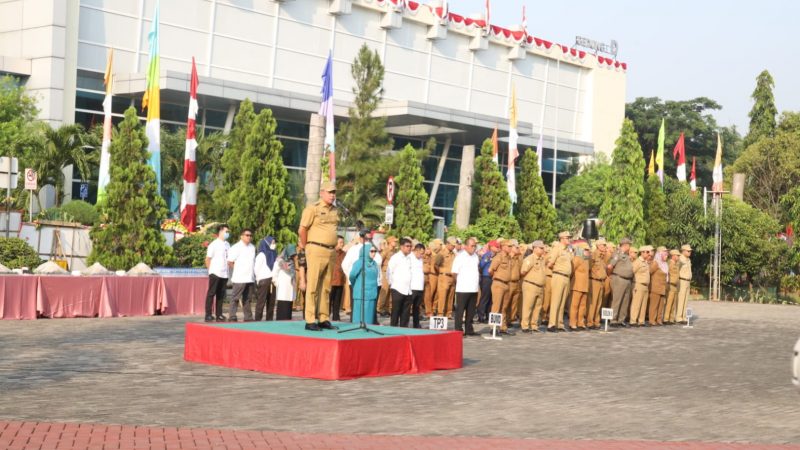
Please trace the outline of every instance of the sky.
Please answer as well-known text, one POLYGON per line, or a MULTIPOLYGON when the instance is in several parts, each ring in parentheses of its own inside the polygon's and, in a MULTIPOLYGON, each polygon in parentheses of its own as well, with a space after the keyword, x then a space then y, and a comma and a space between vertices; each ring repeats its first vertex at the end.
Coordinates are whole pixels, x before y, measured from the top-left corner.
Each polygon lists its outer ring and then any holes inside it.
MULTIPOLYGON (((493 25, 508 26, 521 23, 522 5, 526 6, 529 33, 534 36, 572 46, 577 35, 603 42, 617 41, 619 46, 618 60, 628 63, 626 101, 631 101, 638 97, 657 97, 670 100, 684 100, 704 96, 716 101, 724 107, 714 115, 721 126, 736 125, 741 134, 746 134, 749 126, 748 114, 752 106, 751 95, 755 87, 755 78, 764 69, 770 70, 775 82, 774 92, 778 111, 800 111, 800 86, 797 82, 800 65, 800 32, 797 23, 800 12, 800 2, 789 0, 730 1, 712 0, 680 0, 665 2, 622 0, 572 0, 568 2, 521 0, 491 0, 491 21, 493 25)), ((486 0, 449 0, 450 11, 465 15, 484 11, 486 0)))

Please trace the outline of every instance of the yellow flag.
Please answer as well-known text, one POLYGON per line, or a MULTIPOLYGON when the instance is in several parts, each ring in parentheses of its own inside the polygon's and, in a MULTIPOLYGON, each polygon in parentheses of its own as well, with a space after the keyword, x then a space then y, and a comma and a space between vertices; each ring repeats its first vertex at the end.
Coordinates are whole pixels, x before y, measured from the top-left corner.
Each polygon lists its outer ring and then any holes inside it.
POLYGON ((656 174, 655 173, 655 163, 654 165, 655 160, 654 156, 654 152, 655 151, 651 150, 651 156, 649 161, 648 170, 648 176, 656 174))

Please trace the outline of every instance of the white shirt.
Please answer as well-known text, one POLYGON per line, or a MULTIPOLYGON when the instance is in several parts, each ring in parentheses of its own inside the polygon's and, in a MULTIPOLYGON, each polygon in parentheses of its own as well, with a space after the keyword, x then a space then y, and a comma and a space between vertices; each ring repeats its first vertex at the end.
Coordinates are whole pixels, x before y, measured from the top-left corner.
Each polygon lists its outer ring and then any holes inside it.
POLYGON ((228 262, 234 262, 231 280, 232 283, 252 283, 254 280, 255 246, 251 244, 244 244, 241 240, 231 247, 228 253, 228 262))
POLYGON ((364 245, 361 243, 357 243, 348 249, 342 262, 342 269, 346 279, 349 286, 350 282, 350 273, 354 265, 358 260, 360 256, 361 249, 364 245))
POLYGON ((272 278, 272 270, 268 266, 266 261, 266 257, 264 253, 258 253, 255 260, 255 265, 254 269, 256 282, 266 279, 272 278))
POLYGON ((411 295, 412 267, 412 258, 417 259, 413 254, 404 255, 402 251, 398 251, 389 260, 387 268, 387 281, 392 289, 403 295, 411 295))
POLYGON ((453 262, 451 272, 457 274, 455 292, 460 293, 477 293, 479 290, 479 257, 474 252, 471 256, 466 250, 458 253, 453 262))
MULTIPOLYGON (((383 259, 381 254, 378 250, 373 258, 379 268, 382 266, 383 259)), ((382 279, 383 275, 382 270, 379 269, 377 272, 378 274, 377 279, 377 283, 378 287, 382 287, 382 279)), ((373 246, 373 248, 377 248, 375 247, 373 246)))
POLYGON ((284 260, 280 257, 278 257, 273 266, 273 273, 272 282, 275 287, 275 295, 276 301, 294 301, 296 293, 295 286, 295 279, 286 271, 280 268, 284 260))
POLYGON ((411 275, 411 287, 412 291, 423 291, 424 289, 425 276, 424 273, 423 260, 419 258, 412 254, 412 258, 411 260, 412 264, 411 275))
POLYGON ((210 259, 208 270, 209 275, 215 275, 220 278, 228 279, 228 265, 227 263, 228 253, 230 246, 228 242, 220 239, 215 239, 208 245, 206 257, 210 259))

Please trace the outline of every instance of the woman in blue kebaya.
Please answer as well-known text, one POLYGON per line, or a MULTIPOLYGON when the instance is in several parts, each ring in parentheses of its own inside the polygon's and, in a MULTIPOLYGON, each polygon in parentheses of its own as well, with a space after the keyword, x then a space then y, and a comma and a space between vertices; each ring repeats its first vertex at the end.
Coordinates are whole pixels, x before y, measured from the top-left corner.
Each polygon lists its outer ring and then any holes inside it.
POLYGON ((373 259, 377 250, 371 243, 366 243, 363 248, 359 251, 359 258, 352 267, 349 276, 353 301, 352 310, 352 321, 355 323, 361 323, 362 302, 364 306, 364 321, 368 324, 375 324, 375 314, 377 298, 377 284, 378 274, 380 269, 378 265, 373 259), (362 278, 362 268, 364 268, 364 275, 362 278))

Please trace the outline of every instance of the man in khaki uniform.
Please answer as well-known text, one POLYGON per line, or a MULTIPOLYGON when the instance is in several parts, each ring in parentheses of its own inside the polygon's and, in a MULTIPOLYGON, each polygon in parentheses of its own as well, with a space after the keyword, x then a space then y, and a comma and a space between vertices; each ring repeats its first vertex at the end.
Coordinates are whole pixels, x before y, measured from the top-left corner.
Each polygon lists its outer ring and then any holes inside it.
MULTIPOLYGON (((611 308, 612 304, 613 294, 611 282, 611 277, 610 275, 606 277, 604 285, 603 307, 607 308, 611 308)), ((605 263, 607 267, 614 253, 615 249, 615 245, 609 241, 606 246, 605 257, 605 263)), ((608 273, 607 269, 606 271, 607 275, 608 273)))
POLYGON ((449 316, 452 312, 452 306, 454 298, 454 289, 453 276, 451 272, 452 264, 455 257, 454 251, 456 240, 454 237, 448 237, 445 245, 441 248, 434 258, 434 264, 436 268, 438 276, 438 282, 436 296, 436 304, 434 308, 437 316, 449 316))
MULTIPOLYGON (((376 309, 378 314, 382 316, 388 316, 391 311, 390 287, 389 286, 388 277, 382 275, 381 280, 381 286, 376 309)), ((393 255, 397 252, 397 238, 393 236, 389 236, 384 242, 384 247, 381 253, 381 274, 385 275, 387 270, 389 261, 393 255)))
POLYGON ((423 259, 423 269, 425 276, 424 301, 425 309, 425 313, 428 318, 432 317, 434 314, 434 310, 433 303, 438 282, 438 277, 433 263, 435 258, 435 255, 441 246, 441 240, 437 239, 431 241, 425 251, 423 259))
POLYGON ((495 255, 489 268, 489 272, 493 279, 492 288, 492 303, 491 312, 503 314, 502 325, 501 323, 500 332, 510 335, 514 333, 508 331, 508 316, 510 312, 509 301, 510 296, 509 283, 511 278, 512 262, 511 248, 508 242, 502 238, 496 240, 501 246, 501 251, 495 255))
POLYGON ((631 325, 644 326, 647 307, 647 301, 649 293, 650 279, 650 257, 654 247, 646 245, 639 248, 640 256, 633 262, 634 280, 633 294, 632 296, 630 321, 631 325))
POLYGON ((509 324, 515 322, 519 316, 521 308, 522 296, 521 279, 522 253, 519 242, 513 238, 511 241, 512 257, 512 265, 511 276, 509 284, 509 298, 510 312, 508 320, 509 324))
POLYGON ((553 246, 550 254, 547 259, 547 265, 553 270, 550 312, 548 327, 549 332, 559 330, 566 331, 563 322, 564 309, 570 289, 570 278, 572 274, 572 254, 568 248, 570 233, 566 231, 559 233, 559 242, 553 246))
POLYGON ((522 295, 521 328, 524 333, 539 332, 539 318, 544 295, 544 287, 547 276, 545 271, 544 244, 542 241, 538 240, 531 243, 532 253, 524 259, 521 267, 522 283, 522 295))
POLYGON ((648 313, 650 326, 659 326, 663 324, 664 309, 666 300, 667 286, 667 281, 669 273, 669 268, 667 260, 668 254, 667 247, 659 246, 650 264, 650 289, 648 313))
POLYGON ((687 244, 681 247, 681 255, 678 262, 679 272, 679 287, 676 312, 676 321, 682 323, 686 323, 686 312, 692 276, 690 255, 691 256, 692 250, 691 246, 687 244))
MULTIPOLYGON (((549 315, 552 293, 552 278, 553 274, 552 269, 545 264, 546 277, 542 309, 542 323, 547 323, 549 320, 549 315)), ((554 245, 557 244, 557 241, 553 241, 550 246, 546 246, 544 256, 546 261, 550 254, 554 245)))
POLYGON ((674 324, 676 316, 676 303, 679 287, 679 268, 678 264, 680 252, 674 249, 670 251, 668 286, 664 316, 664 323, 669 324, 674 324))
POLYGON ((627 238, 621 239, 617 250, 610 259, 607 267, 611 280, 611 288, 613 296, 611 306, 614 312, 614 317, 612 321, 612 325, 619 326, 626 326, 625 321, 628 315, 628 311, 631 297, 631 283, 633 279, 633 272, 632 261, 630 257, 631 240, 627 238))
POLYGON ((602 306, 605 292, 605 284, 607 279, 606 266, 606 253, 607 243, 603 238, 595 242, 595 249, 591 256, 590 269, 590 295, 588 304, 586 325, 588 329, 599 328, 600 324, 600 310, 602 306))
POLYGON ((305 253, 306 265, 306 280, 305 313, 306 329, 316 331, 323 329, 337 329, 329 322, 329 298, 331 289, 330 282, 336 259, 335 247, 337 243, 338 212, 333 205, 336 197, 336 186, 329 181, 322 184, 319 202, 305 208, 302 214, 298 231, 299 238, 298 249, 299 254, 305 253))
POLYGON ((576 246, 575 255, 572 260, 572 266, 573 270, 571 284, 572 293, 569 311, 569 326, 572 331, 576 331, 580 329, 586 329, 586 311, 588 299, 590 283, 590 269, 591 257, 587 244, 581 243, 576 246))

